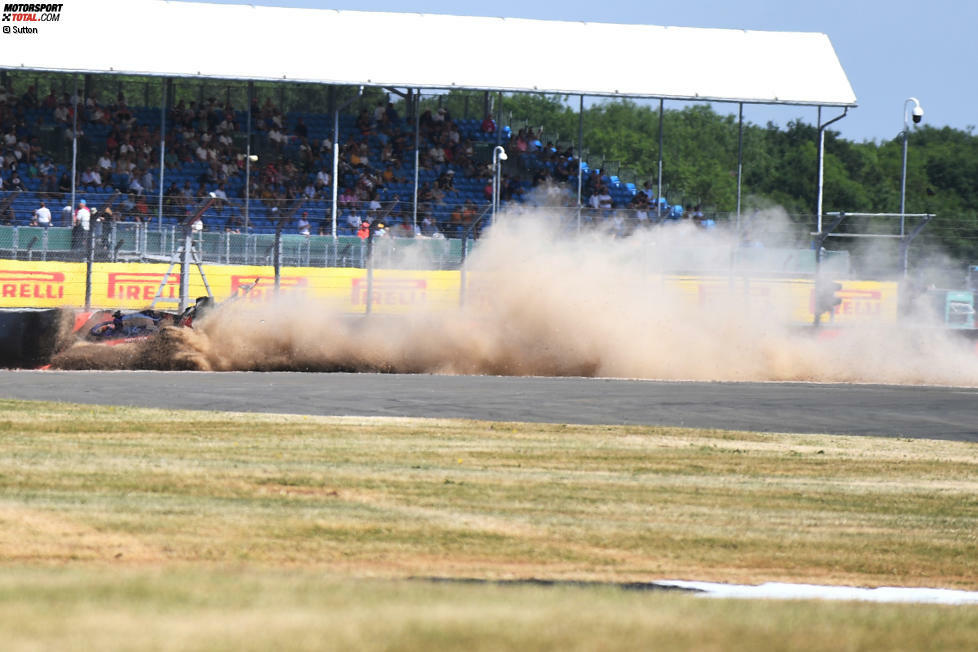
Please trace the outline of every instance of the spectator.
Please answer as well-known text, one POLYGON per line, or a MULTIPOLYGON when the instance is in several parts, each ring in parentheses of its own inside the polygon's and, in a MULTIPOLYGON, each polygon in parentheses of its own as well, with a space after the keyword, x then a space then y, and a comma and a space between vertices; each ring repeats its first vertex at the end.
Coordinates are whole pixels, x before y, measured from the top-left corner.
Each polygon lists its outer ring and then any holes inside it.
POLYGON ((73 216, 72 221, 72 249, 81 250, 85 243, 86 235, 90 228, 91 213, 88 207, 85 199, 80 199, 78 203, 78 207, 73 216))
POLYGON ((481 130, 483 133, 490 134, 495 133, 496 129, 496 125, 492 112, 485 117, 481 124, 481 130))
POLYGON ((311 225, 308 219, 308 212, 304 211, 299 219, 297 223, 297 230, 300 235, 309 236, 311 235, 311 225))
POLYGON ((331 174, 325 168, 321 168, 316 176, 315 184, 318 191, 323 192, 325 188, 331 185, 331 174))
POLYGON ((81 185, 101 187, 102 183, 101 175, 97 171, 90 167, 87 167, 81 175, 80 180, 81 185))
POLYGON ((50 227, 51 223, 51 214, 44 201, 40 201, 40 207, 34 211, 34 219, 37 225, 46 229, 50 227))
POLYGON ((24 191, 25 189, 22 181, 17 170, 14 170, 9 181, 9 190, 14 191, 24 191))

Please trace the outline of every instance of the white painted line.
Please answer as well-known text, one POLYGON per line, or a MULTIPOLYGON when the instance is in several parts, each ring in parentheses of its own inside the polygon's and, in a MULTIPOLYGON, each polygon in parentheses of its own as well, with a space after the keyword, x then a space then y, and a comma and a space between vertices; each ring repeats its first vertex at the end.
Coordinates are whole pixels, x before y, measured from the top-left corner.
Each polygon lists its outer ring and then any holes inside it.
POLYGON ((702 591, 704 597, 789 600, 794 599, 843 600, 895 603, 924 603, 957 605, 978 604, 978 591, 905 587, 862 588, 858 587, 779 583, 766 583, 758 585, 740 585, 692 581, 666 580, 654 582, 659 585, 672 586, 702 591))

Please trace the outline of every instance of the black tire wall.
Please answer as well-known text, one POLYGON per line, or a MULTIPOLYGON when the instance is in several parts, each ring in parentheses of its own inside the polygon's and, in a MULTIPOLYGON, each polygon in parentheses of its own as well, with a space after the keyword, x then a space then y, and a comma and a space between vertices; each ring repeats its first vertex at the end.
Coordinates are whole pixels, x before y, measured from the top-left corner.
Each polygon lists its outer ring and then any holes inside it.
POLYGON ((33 368, 46 364, 52 355, 69 339, 74 316, 71 311, 63 309, 0 309, 0 367, 9 368, 33 368))

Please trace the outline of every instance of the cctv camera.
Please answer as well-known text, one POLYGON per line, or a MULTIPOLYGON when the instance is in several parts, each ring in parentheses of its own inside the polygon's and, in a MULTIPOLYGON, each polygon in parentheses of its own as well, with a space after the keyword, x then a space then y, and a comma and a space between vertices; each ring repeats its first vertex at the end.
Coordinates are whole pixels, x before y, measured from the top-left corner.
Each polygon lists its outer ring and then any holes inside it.
POLYGON ((499 160, 504 161, 508 159, 508 156, 505 151, 500 151, 499 154, 499 160))
POLYGON ((924 114, 923 109, 918 105, 913 109, 912 114, 912 118, 914 123, 920 123, 924 114))

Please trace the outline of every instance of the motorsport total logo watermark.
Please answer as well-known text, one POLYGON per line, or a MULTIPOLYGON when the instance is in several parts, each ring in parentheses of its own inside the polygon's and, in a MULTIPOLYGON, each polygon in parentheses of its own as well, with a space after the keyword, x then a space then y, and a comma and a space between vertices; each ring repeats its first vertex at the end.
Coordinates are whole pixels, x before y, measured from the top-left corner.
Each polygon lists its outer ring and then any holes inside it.
POLYGON ((38 34, 39 30, 35 23, 42 23, 59 22, 64 4, 12 3, 4 3, 1 22, 3 23, 2 30, 3 34, 38 34), (17 23, 12 26, 7 23, 17 23))

